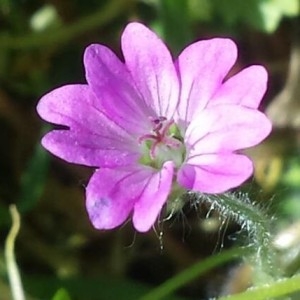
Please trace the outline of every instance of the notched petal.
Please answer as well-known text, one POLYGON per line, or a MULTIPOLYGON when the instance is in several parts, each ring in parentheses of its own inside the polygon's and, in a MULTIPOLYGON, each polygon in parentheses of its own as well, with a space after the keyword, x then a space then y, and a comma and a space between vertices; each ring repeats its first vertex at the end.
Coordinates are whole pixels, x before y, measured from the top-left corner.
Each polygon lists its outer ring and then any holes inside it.
POLYGON ((41 98, 37 106, 37 111, 41 118, 51 123, 55 124, 68 126, 72 126, 72 124, 80 122, 80 116, 79 112, 83 110, 85 111, 90 104, 90 90, 88 85, 80 84, 76 84, 72 85, 67 85, 57 88, 46 94, 41 98))
POLYGON ((100 138, 87 132, 78 132, 67 130, 54 130, 45 135, 42 140, 43 147, 53 154, 69 162, 94 167, 116 167, 125 166, 136 163, 140 154, 137 149, 133 150, 127 147, 128 145, 118 140, 100 138))
POLYGON ((146 184, 151 176, 151 172, 145 168, 129 167, 125 169, 101 169, 96 171, 92 177, 86 189, 86 207, 91 221, 94 227, 98 229, 111 229, 119 226, 125 222, 132 211, 135 204, 140 198, 146 184))
POLYGON ((86 190, 86 207, 91 221, 95 228, 100 229, 111 229, 119 226, 125 222, 133 210, 133 223, 136 230, 141 232, 145 232, 151 229, 168 197, 172 184, 174 165, 172 162, 166 162, 160 171, 145 167, 131 167, 120 169, 105 169, 97 170, 90 180, 86 190))
POLYGON ((222 85, 208 104, 208 106, 212 106, 222 104, 234 104, 256 109, 258 108, 267 89, 267 85, 268 75, 266 69, 262 66, 257 65, 253 65, 241 71, 229 79, 224 83, 222 85))
POLYGON ((253 171, 253 165, 250 159, 243 155, 235 154, 212 154, 210 155, 200 155, 188 161, 178 172, 178 183, 185 188, 198 192, 207 193, 221 193, 227 191, 240 185, 252 175, 253 171))
POLYGON ((272 127, 271 123, 265 115, 258 110, 245 107, 239 105, 235 105, 219 104, 221 105, 214 106, 204 109, 192 123, 188 126, 186 133, 185 141, 189 150, 189 156, 204 154, 223 152, 230 152, 254 146, 258 144, 270 134, 272 127))
POLYGON ((197 117, 197 113, 204 108, 221 85, 225 77, 235 62, 237 57, 237 48, 233 40, 227 39, 216 38, 214 39, 200 41, 190 45, 182 51, 177 60, 176 64, 180 78, 181 88, 180 100, 178 110, 178 117, 181 122, 186 123, 190 122, 194 116, 197 117))
POLYGON ((122 35, 121 42, 126 65, 131 74, 136 86, 140 93, 145 104, 153 110, 157 116, 163 116, 168 118, 172 118, 178 105, 179 95, 179 84, 176 72, 171 55, 169 51, 161 39, 153 32, 143 25, 138 23, 130 23, 125 29, 122 35))
POLYGON ((146 130, 145 125, 147 122, 147 117, 154 113, 146 106, 134 84, 134 80, 124 64, 110 49, 102 45, 94 44, 88 47, 85 51, 84 58, 84 62, 86 73, 86 78, 90 87, 98 98, 97 104, 100 105, 107 115, 119 125, 128 131, 134 133, 140 133, 146 130))

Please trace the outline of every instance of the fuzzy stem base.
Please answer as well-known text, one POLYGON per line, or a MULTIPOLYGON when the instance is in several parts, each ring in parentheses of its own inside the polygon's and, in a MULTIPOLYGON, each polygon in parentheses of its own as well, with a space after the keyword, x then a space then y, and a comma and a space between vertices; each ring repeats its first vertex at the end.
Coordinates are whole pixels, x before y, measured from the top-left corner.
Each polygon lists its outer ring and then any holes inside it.
POLYGON ((273 241, 271 233, 271 223, 272 219, 268 217, 260 205, 251 201, 250 200, 247 194, 239 193, 227 193, 215 195, 207 195, 196 193, 189 193, 188 196, 192 203, 202 204, 203 202, 211 205, 211 210, 215 210, 219 212, 222 217, 231 219, 236 222, 241 226, 241 231, 246 231, 248 237, 247 246, 251 249, 252 254, 244 258, 252 267, 254 271, 253 285, 267 284, 281 277, 280 270, 277 266, 276 255, 273 245, 273 241))

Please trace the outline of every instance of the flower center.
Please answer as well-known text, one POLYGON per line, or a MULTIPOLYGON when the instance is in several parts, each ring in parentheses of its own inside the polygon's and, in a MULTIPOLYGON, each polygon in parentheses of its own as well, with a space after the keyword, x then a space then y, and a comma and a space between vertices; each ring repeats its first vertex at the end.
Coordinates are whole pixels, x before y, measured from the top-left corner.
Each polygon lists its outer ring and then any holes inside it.
POLYGON ((156 168, 160 168, 165 161, 173 160, 178 168, 181 165, 184 159, 185 153, 185 149, 178 128, 173 120, 167 120, 167 117, 161 116, 157 118, 149 118, 152 125, 152 129, 151 132, 142 136, 138 138, 139 144, 143 145, 143 154, 140 160, 141 164, 149 165, 156 168))

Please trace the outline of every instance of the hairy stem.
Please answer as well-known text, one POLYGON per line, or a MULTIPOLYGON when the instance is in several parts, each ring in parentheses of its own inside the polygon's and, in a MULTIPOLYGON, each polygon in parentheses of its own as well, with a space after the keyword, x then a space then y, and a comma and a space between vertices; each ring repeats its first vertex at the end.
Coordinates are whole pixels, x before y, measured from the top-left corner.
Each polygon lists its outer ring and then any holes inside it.
POLYGON ((290 294, 294 292, 300 292, 300 275, 297 275, 291 278, 282 279, 269 284, 264 285, 250 289, 242 293, 237 294, 229 296, 218 298, 218 300, 260 300, 271 299, 283 296, 290 294))
POLYGON ((244 258, 253 266, 254 272, 254 285, 259 284, 268 283, 281 276, 279 269, 277 267, 275 251, 273 245, 273 240, 270 231, 271 223, 271 219, 259 205, 250 201, 247 194, 237 193, 227 193, 215 195, 206 195, 193 193, 189 194, 198 203, 205 202, 211 204, 211 209, 219 211, 222 217, 229 218, 235 221, 241 226, 241 230, 246 232, 248 236, 248 246, 252 251, 253 254, 244 258))

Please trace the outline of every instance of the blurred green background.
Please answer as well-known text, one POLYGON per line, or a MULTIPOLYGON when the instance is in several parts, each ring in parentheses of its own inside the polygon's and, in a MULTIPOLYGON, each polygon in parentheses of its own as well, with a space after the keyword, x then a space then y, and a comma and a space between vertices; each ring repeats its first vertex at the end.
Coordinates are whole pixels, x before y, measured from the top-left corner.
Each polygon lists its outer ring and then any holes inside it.
MULTIPOLYGON (((39 98, 49 90, 68 83, 85 82, 82 57, 85 47, 91 43, 106 44, 120 54, 120 34, 129 21, 139 21, 154 29, 167 42, 175 57, 189 42, 218 36, 229 37, 235 40, 239 48, 239 57, 232 74, 251 64, 263 64, 269 71, 269 87, 261 108, 266 111, 275 126, 273 132, 266 142, 248 152, 255 162, 256 174, 243 187, 261 206, 273 220, 273 234, 277 237, 287 229, 292 231, 292 243, 287 245, 282 259, 289 275, 299 271, 300 234, 300 43, 299 0, 88 0, 84 1, 74 0, 0 0, 0 237, 0 300, 10 299, 3 250, 4 244, 11 222, 8 208, 10 203, 16 203, 22 218, 21 230, 16 243, 16 255, 28 299, 51 299, 60 287, 66 290, 56 295, 57 299, 105 299, 135 299, 193 263, 234 244, 236 234, 241 228, 232 220, 225 220, 215 211, 209 214, 210 207, 205 205, 196 209, 188 203, 175 217, 146 234, 139 234, 134 231, 130 222, 118 229, 105 232, 96 231, 90 224, 84 207, 84 188, 93 169, 69 164, 51 155, 40 147, 40 138, 50 127, 38 117, 35 108, 39 98), (287 254, 290 250, 297 254, 291 257, 287 254)), ((207 273, 178 291, 177 296, 169 299, 208 299, 227 292, 231 293, 244 289, 244 283, 251 275, 246 265, 232 263, 207 273)))

